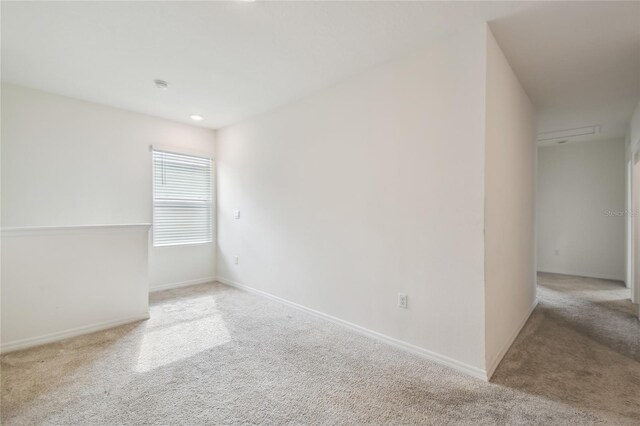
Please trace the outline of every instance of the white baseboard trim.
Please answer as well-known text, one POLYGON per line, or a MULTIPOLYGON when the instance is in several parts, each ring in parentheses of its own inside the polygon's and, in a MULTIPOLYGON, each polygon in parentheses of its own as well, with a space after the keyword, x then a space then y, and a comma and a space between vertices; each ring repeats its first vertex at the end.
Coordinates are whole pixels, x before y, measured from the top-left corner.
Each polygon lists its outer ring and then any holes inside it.
POLYGON ((202 278, 180 282, 164 284, 152 287, 149 288, 149 292, 155 292, 172 289, 194 285, 202 284, 216 281, 216 277, 206 277, 202 278))
POLYGON ((491 363, 488 365, 487 372, 487 380, 490 380, 498 366, 519 334, 530 317, 534 310, 538 304, 538 299, 536 298, 534 302, 515 330, 491 363))
POLYGON ((578 277, 593 278, 609 280, 620 281, 625 282, 625 277, 615 277, 610 275, 602 274, 590 273, 570 271, 557 271, 545 269, 546 270, 538 270, 537 272, 553 274, 574 276, 578 277))
POLYGON ((405 342, 357 325, 341 319, 315 310, 271 294, 236 282, 222 277, 218 277, 217 281, 224 284, 277 301, 291 307, 342 326, 358 333, 429 360, 454 369, 487 382, 488 378, 486 371, 448 357, 405 342))
POLYGON ((149 311, 142 314, 130 317, 88 325, 30 338, 23 339, 0 344, 0 353, 6 353, 19 350, 54 342, 107 329, 134 322, 149 319, 149 311))

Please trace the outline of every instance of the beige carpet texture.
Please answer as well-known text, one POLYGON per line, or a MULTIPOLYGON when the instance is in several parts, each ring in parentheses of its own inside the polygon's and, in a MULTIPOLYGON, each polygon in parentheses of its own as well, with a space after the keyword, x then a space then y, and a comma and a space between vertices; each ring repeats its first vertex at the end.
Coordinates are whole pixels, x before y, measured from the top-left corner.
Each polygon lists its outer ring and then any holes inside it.
POLYGON ((150 320, 1 356, 1 420, 3 425, 438 425, 591 424, 640 425, 640 326, 636 307, 629 302, 629 292, 620 282, 546 274, 539 274, 539 304, 489 384, 274 301, 217 283, 153 293, 150 320))

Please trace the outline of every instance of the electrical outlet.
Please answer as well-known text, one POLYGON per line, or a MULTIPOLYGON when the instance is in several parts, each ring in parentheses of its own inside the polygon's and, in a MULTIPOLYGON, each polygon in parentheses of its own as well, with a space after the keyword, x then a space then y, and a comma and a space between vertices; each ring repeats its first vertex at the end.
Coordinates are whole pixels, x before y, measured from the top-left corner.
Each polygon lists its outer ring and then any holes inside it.
POLYGON ((398 293, 398 307, 405 309, 407 309, 408 305, 408 298, 407 294, 402 293, 398 293))
POLYGON ((239 264, 239 256, 235 256, 234 258, 234 262, 235 264, 239 264))
POLYGON ((236 219, 240 219, 240 212, 239 210, 235 210, 234 213, 234 218, 236 219))

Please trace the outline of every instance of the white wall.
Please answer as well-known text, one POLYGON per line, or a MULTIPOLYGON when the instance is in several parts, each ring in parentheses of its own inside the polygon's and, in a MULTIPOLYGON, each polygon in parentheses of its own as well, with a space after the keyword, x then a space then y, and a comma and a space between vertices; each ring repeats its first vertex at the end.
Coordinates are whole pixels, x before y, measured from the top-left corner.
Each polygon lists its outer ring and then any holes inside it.
POLYGON ((621 140, 579 142, 538 148, 538 196, 537 200, 538 230, 538 270, 567 274, 621 280, 625 279, 625 163, 625 142, 621 140))
POLYGON ((218 134, 218 278, 252 287, 439 354, 478 369, 484 369, 484 287, 483 283, 485 50, 485 27, 481 26, 434 44, 417 55, 381 66, 314 95, 244 123, 221 130, 218 134), (408 293, 409 310, 397 308, 397 293, 408 293), (235 209, 241 210, 241 220, 232 218, 235 209))
MULTIPOLYGON (((633 289, 631 298, 634 303, 638 303, 637 295, 638 295, 637 289, 640 288, 640 215, 634 213, 631 218, 632 220, 631 228, 633 233, 631 237, 632 243, 633 244, 632 251, 634 269, 633 270, 633 285, 629 285, 633 289)), ((636 155, 634 161, 632 168, 632 185, 633 191, 632 202, 633 212, 640 212, 640 159, 636 155)))
MULTIPOLYGON (((631 118, 626 140, 626 155, 625 160, 627 164, 631 164, 633 168, 629 167, 626 168, 628 189, 627 198, 627 211, 636 211, 640 202, 640 173, 638 173, 638 166, 636 162, 635 153, 640 151, 640 101, 634 111, 631 118)), ((635 304, 640 302, 640 284, 631 285, 632 281, 637 281, 640 273, 640 252, 634 245, 640 244, 640 238, 636 237, 640 232, 640 228, 637 223, 640 218, 628 214, 626 225, 627 269, 627 285, 632 288, 632 300, 635 304)))
POLYGON ((635 109, 630 121, 629 132, 629 137, 630 143, 634 149, 639 148, 640 146, 640 101, 635 109))
POLYGON ((485 172, 485 280, 486 322, 486 361, 490 376, 530 314, 535 302, 535 289, 536 285, 534 257, 535 253, 534 233, 535 163, 536 153, 533 106, 493 36, 489 30, 487 46, 487 90, 485 172))
MULTIPOLYGON (((110 224, 150 223, 152 219, 152 193, 150 144, 155 144, 213 153, 214 147, 214 135, 212 131, 83 101, 7 84, 2 84, 2 102, 2 227, 67 226, 110 224)), ((175 283, 210 279, 215 276, 215 243, 188 247, 152 248, 149 252, 150 285, 152 289, 175 283)))
POLYGON ((149 286, 151 291, 157 291, 178 286, 215 281, 215 231, 213 235, 214 240, 212 244, 181 245, 177 246, 152 247, 150 243, 149 266, 149 286))
POLYGON ((148 277, 147 266, 149 225, 105 226, 96 227, 48 228, 3 230, 1 247, 2 257, 1 280, 2 285, 1 312, 1 352, 19 349, 142 319, 148 318, 148 277))

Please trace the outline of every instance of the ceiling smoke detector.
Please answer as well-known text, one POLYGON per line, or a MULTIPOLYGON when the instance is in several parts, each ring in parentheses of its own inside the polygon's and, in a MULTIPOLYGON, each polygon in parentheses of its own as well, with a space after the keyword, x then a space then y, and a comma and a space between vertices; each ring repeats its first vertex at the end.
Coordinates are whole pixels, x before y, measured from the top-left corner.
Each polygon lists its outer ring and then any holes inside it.
POLYGON ((167 89, 168 87, 168 82, 165 81, 160 79, 155 79, 154 82, 156 88, 161 89, 167 89))

